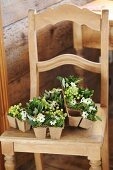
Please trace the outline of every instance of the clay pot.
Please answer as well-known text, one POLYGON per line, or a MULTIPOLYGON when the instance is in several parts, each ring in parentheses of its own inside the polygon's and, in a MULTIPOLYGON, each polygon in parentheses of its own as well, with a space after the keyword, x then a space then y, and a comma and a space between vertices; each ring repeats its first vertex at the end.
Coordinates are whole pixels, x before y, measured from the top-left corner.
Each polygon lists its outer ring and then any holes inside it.
POLYGON ((29 131, 31 126, 29 125, 27 121, 20 121, 19 119, 15 119, 17 120, 17 124, 20 131, 24 132, 29 131))
POLYGON ((17 125, 16 118, 12 117, 8 115, 7 116, 9 124, 10 127, 17 128, 17 125))
POLYGON ((62 133, 63 127, 49 127, 50 135, 51 139, 60 139, 62 133))
POLYGON ((33 128, 36 138, 41 139, 45 139, 46 137, 46 129, 48 128, 44 127, 36 127, 38 128, 33 128))

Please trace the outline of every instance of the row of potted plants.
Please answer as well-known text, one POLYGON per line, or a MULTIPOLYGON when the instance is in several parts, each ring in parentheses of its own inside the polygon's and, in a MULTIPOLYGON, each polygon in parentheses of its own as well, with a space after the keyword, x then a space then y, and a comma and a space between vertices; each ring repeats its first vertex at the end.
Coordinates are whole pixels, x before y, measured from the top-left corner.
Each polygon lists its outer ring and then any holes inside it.
POLYGON ((60 137, 65 124, 65 120, 67 116, 69 121, 69 126, 80 127, 84 128, 86 129, 91 127, 94 121, 101 120, 101 118, 97 116, 97 107, 92 99, 92 98, 94 91, 87 88, 82 88, 81 83, 82 79, 77 77, 71 76, 67 77, 57 77, 57 78, 61 83, 62 88, 54 88, 48 92, 46 89, 42 97, 34 97, 33 99, 26 103, 25 107, 22 107, 22 104, 15 105, 10 107, 8 113, 8 118, 9 122, 12 127, 17 128, 17 127, 22 131, 24 132, 28 130, 32 127, 37 138, 45 138, 48 134, 48 129, 49 131, 50 137, 53 139, 59 139, 60 137), (58 132, 58 137, 57 135, 58 132))
POLYGON ((97 114, 97 106, 96 106, 94 101, 92 99, 92 95, 93 97, 94 90, 90 90, 87 88, 83 88, 81 85, 82 79, 78 77, 71 76, 67 77, 60 77, 59 75, 58 79, 61 83, 63 92, 65 107, 66 105, 66 110, 68 114, 69 120, 69 125, 77 127, 78 126, 86 129, 90 128, 93 124, 93 122, 99 120, 101 121, 101 119, 97 114))
POLYGON ((27 103, 25 107, 21 107, 23 106, 21 104, 15 105, 10 107, 8 113, 8 118, 10 125, 11 126, 15 128, 17 128, 17 127, 22 131, 24 132, 30 129, 30 127, 32 127, 37 138, 46 138, 47 132, 49 128, 50 136, 53 139, 59 139, 61 135, 64 125, 65 119, 67 115, 64 111, 63 105, 64 107, 64 101, 62 95, 62 90, 58 88, 53 88, 53 89, 49 91, 45 91, 43 97, 39 97, 37 98, 35 97, 27 103), (13 121, 13 125, 12 123, 13 121))

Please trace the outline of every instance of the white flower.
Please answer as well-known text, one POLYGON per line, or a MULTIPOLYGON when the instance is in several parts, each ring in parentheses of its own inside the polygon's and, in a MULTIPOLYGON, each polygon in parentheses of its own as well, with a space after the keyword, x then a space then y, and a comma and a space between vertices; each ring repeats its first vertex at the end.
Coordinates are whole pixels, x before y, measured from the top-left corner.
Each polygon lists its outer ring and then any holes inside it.
POLYGON ((55 125, 56 124, 56 120, 52 121, 50 121, 51 126, 52 125, 55 125))
POLYGON ((50 109, 53 109, 56 105, 57 107, 57 102, 56 101, 52 101, 51 106, 50 104, 50 109))
POLYGON ((68 83, 66 83, 66 87, 69 87, 68 83))
POLYGON ((65 79, 63 77, 62 82, 62 86, 65 87, 65 79))
POLYGON ((36 122, 36 118, 32 118, 32 121, 36 122))
POLYGON ((88 105, 91 104, 92 100, 93 99, 87 98, 86 99, 83 97, 80 102, 80 103, 84 103, 88 105))
POLYGON ((57 116, 54 117, 56 118, 54 119, 59 120, 59 117, 57 116))
POLYGON ((25 111, 23 111, 20 113, 22 117, 22 120, 26 120, 27 116, 27 112, 25 111))
POLYGON ((83 118, 87 118, 88 117, 88 113, 87 112, 83 112, 82 115, 83 118))
POLYGON ((74 87, 76 87, 76 84, 72 82, 71 81, 71 86, 74 87))
POLYGON ((45 120, 45 115, 44 115, 41 113, 39 113, 37 117, 37 121, 41 122, 42 124, 45 120))
POLYGON ((73 105, 75 105, 77 103, 75 99, 74 99, 72 100, 71 100, 70 104, 73 105))
POLYGON ((89 112, 94 111, 96 111, 96 108, 92 106, 89 107, 89 112))

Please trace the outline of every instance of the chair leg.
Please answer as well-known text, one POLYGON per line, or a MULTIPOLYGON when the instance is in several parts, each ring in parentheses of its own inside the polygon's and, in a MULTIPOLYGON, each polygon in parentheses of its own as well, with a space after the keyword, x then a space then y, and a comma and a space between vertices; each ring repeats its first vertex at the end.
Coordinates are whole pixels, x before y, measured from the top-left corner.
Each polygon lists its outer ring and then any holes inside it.
POLYGON ((5 170, 15 170, 15 162, 14 155, 10 156, 9 155, 5 155, 4 159, 5 161, 5 170))
POLYGON ((42 154, 38 153, 34 153, 35 162, 36 168, 36 170, 43 170, 42 156, 42 154))
POLYGON ((109 170, 109 146, 108 133, 108 126, 106 126, 104 138, 104 142, 102 148, 102 169, 105 170, 109 170))
POLYGON ((93 160, 95 161, 91 160, 90 161, 91 168, 90 166, 89 170, 102 170, 101 165, 101 161, 97 161, 93 160))

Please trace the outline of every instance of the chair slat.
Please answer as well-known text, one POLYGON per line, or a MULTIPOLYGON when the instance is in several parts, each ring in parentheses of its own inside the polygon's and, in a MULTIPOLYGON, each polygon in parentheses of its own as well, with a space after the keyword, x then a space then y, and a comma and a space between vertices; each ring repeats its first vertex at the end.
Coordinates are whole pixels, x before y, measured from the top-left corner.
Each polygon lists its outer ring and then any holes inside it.
POLYGON ((50 70, 63 65, 68 64, 74 65, 86 70, 91 72, 100 73, 101 69, 101 64, 99 63, 93 62, 85 59, 77 55, 69 54, 64 54, 62 55, 56 56, 56 57, 49 60, 43 61, 37 63, 37 67, 39 72, 42 72, 50 70))

